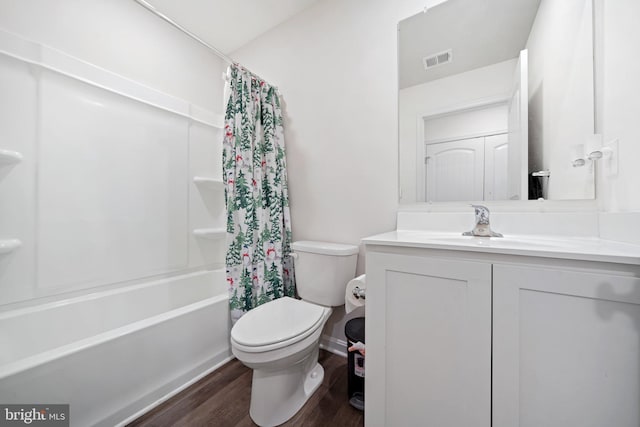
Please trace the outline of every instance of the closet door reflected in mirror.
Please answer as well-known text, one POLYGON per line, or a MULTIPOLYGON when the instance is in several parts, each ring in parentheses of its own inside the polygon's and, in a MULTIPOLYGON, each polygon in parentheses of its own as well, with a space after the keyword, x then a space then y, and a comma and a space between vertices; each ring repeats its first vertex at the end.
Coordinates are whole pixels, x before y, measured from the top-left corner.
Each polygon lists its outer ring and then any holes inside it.
POLYGON ((423 126, 425 138, 425 159, 423 171, 425 194, 425 200, 436 202, 476 200, 508 200, 508 183, 509 139, 507 132, 508 108, 507 103, 499 103, 464 111, 433 117, 425 118, 423 126))
POLYGON ((399 167, 401 203, 541 199, 592 199, 595 195, 594 167, 589 160, 581 168, 572 165, 594 146, 594 113, 593 0, 447 0, 399 23, 399 167))

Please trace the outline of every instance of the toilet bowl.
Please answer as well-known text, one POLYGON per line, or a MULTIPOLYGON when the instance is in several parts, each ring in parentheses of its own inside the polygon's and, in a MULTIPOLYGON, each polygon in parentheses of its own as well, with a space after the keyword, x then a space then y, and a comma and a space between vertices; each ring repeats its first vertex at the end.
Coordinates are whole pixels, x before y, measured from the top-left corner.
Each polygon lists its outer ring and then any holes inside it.
POLYGON ((233 354, 245 365, 253 370, 250 416, 259 426, 276 426, 291 418, 317 389, 323 380, 325 370, 317 363, 319 339, 324 325, 331 313, 331 309, 288 297, 284 297, 263 305, 249 312, 239 320, 233 328, 231 341, 233 354))
POLYGON ((297 290, 302 300, 284 297, 264 304, 248 312, 236 322, 231 332, 231 348, 236 358, 253 370, 250 416, 256 424, 263 427, 278 426, 294 416, 321 384, 324 377, 324 370, 318 362, 319 342, 323 328, 332 311, 332 306, 343 305, 346 283, 354 277, 358 250, 357 246, 318 242, 295 242, 291 245, 295 253, 294 262, 297 290))

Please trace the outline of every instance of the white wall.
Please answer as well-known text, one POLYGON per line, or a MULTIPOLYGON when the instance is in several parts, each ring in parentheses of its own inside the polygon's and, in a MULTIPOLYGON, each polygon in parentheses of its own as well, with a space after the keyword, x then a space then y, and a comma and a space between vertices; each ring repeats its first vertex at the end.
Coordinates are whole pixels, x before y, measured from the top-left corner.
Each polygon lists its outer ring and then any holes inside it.
POLYGON ((506 103, 500 103, 469 110, 424 119, 424 139, 425 143, 432 143, 447 140, 462 139, 484 134, 488 134, 500 132, 506 133, 508 126, 508 107, 506 103))
MULTIPOLYGON (((279 86, 285 105, 285 128, 293 235, 294 240, 307 239, 359 244, 361 237, 394 229, 397 204, 397 22, 441 1, 324 0, 235 52, 231 56, 256 73, 279 86)), ((342 308, 337 308, 327 330, 334 336, 343 338, 342 308)), ((358 271, 364 272, 364 253, 360 253, 358 271)))
POLYGON ((412 203, 417 200, 416 175, 417 171, 416 161, 417 143, 420 139, 418 127, 418 120, 427 115, 436 114, 443 111, 462 108, 470 104, 498 99, 508 99, 510 92, 517 58, 489 66, 401 90, 399 94, 399 141, 400 171, 399 182, 402 194, 401 203, 412 203))
POLYGON ((559 2, 554 0, 542 0, 526 46, 529 54, 529 171, 551 170, 548 192, 548 198, 553 200, 572 199, 590 199, 594 197, 594 174, 588 167, 574 168, 570 163, 585 151, 577 146, 584 146, 594 132, 593 57, 592 5, 590 0, 568 0, 559 2))
POLYGON ((221 127, 192 120, 194 116, 215 122, 222 111, 222 62, 212 53, 131 1, 61 0, 54 2, 35 0, 5 1, 0 6, 0 148, 21 152, 25 159, 15 166, 0 168, 0 239, 17 238, 24 243, 16 252, 0 257, 0 305, 85 292, 95 286, 116 286, 154 276, 218 267, 223 263, 223 243, 196 239, 191 232, 194 227, 223 227, 225 218, 222 193, 199 188, 192 181, 193 175, 221 177, 221 127))
MULTIPOLYGON (((394 228, 397 202, 396 177, 396 140, 397 100, 396 27, 399 20, 422 9, 424 3, 420 1, 351 1, 328 0, 322 1, 235 52, 231 55, 251 70, 279 86, 285 105, 286 120, 285 124, 292 221, 294 239, 323 240, 359 244, 361 237, 394 228)), ((359 270, 364 268, 360 259, 359 270)))
MULTIPOLYGON (((604 211, 619 212, 640 211, 640 168, 638 164, 640 157, 640 119, 640 58, 635 53, 640 45, 640 28, 638 24, 640 16, 640 3, 636 0, 601 0, 604 4, 603 11, 604 42, 603 47, 603 86, 604 94, 602 102, 603 112, 603 131, 605 143, 615 139, 619 139, 619 174, 614 177, 600 176, 597 185, 599 204, 604 211)), ((637 219, 634 226, 637 228, 637 219)))

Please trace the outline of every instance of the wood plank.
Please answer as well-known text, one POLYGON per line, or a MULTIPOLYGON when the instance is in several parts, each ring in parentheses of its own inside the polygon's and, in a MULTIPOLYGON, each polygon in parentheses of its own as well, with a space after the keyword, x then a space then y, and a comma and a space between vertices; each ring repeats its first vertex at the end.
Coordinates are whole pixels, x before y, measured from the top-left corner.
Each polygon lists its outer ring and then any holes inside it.
MULTIPOLYGON (((210 426, 233 427, 256 427, 249 415, 252 370, 244 366, 237 360, 233 360, 157 407, 130 423, 127 427, 201 427, 210 426)), ((297 426, 322 427, 329 426, 359 427, 364 425, 364 413, 349 406, 347 396, 347 359, 321 350, 319 360, 325 371, 325 377, 321 386, 297 414, 282 426, 297 426)))

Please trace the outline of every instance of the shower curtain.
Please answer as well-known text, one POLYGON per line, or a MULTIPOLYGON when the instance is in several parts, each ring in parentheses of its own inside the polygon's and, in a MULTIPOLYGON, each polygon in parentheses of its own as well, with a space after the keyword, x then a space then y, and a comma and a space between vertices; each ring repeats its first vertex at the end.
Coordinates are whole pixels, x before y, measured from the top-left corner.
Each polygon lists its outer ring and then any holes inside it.
POLYGON ((226 108, 223 144, 223 176, 227 217, 226 275, 229 287, 231 316, 234 322, 250 309, 277 298, 296 295, 292 259, 290 255, 291 234, 284 141, 283 120, 278 90, 239 65, 232 64, 228 73, 230 92, 226 108))

